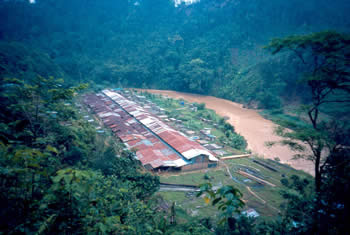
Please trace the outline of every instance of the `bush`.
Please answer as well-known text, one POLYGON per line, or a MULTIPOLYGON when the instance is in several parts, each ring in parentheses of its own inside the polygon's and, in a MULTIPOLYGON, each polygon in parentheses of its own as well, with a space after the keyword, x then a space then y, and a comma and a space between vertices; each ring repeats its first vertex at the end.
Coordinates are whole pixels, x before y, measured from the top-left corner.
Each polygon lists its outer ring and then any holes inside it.
POLYGON ((197 104, 198 111, 199 110, 204 110, 205 108, 205 103, 199 103, 201 104, 197 104))

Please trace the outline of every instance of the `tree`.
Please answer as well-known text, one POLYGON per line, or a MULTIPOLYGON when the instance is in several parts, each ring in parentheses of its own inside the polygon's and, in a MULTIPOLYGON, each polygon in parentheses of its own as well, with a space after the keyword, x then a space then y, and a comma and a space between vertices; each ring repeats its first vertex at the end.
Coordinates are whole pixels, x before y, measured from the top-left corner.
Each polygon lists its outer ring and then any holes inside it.
POLYGON ((242 194, 239 190, 232 186, 224 186, 215 191, 210 183, 207 183, 200 185, 200 190, 196 197, 198 197, 205 193, 204 200, 208 204, 211 202, 213 206, 217 205, 218 209, 222 211, 221 219, 218 224, 224 224, 229 227, 230 230, 235 231, 239 226, 239 222, 237 222, 237 215, 239 218, 242 209, 245 203, 241 200, 242 194))
POLYGON ((69 102, 74 96, 74 93, 87 87, 84 85, 80 85, 76 87, 65 87, 63 79, 56 79, 52 77, 46 78, 39 76, 27 82, 17 79, 5 79, 1 81, 3 90, 0 96, 1 101, 2 114, 0 122, 8 127, 7 131, 1 129, 0 133, 4 138, 18 141, 22 141, 29 145, 36 146, 44 145, 45 141, 57 121, 63 121, 67 120, 67 116, 72 116, 68 108, 63 108, 65 102, 69 102))
POLYGON ((185 89, 189 91, 198 93, 202 94, 209 93, 211 86, 213 74, 213 70, 209 69, 205 62, 198 58, 194 59, 189 62, 185 64, 180 66, 179 70, 181 71, 183 78, 186 83, 185 89))
MULTIPOLYGON (((326 31, 302 36, 292 36, 282 39, 274 39, 267 47, 274 54, 286 51, 294 53, 308 69, 302 81, 306 83, 310 89, 310 102, 301 108, 306 112, 310 125, 299 125, 293 124, 293 132, 280 127, 275 131, 281 136, 285 138, 280 143, 288 146, 299 153, 294 156, 297 158, 302 158, 313 161, 315 168, 315 185, 316 197, 315 210, 314 233, 320 233, 320 213, 316 213, 321 209, 321 196, 327 187, 326 168, 331 166, 334 154, 344 152, 343 150, 349 147, 349 143, 343 138, 338 137, 349 128, 347 117, 327 115, 324 112, 329 104, 350 103, 350 35, 330 31, 326 31)), ((343 155, 343 159, 349 156, 343 155)))
POLYGON ((0 231, 7 233, 28 233, 34 229, 36 222, 41 219, 42 215, 39 210, 41 199, 46 192, 50 184, 49 176, 53 174, 57 170, 60 165, 56 158, 57 150, 51 146, 42 151, 21 145, 14 146, 5 144, 0 141, 0 187, 1 211, 0 216, 1 220, 0 225, 0 231))
POLYGON ((139 162, 135 160, 133 152, 123 150, 124 146, 110 140, 110 137, 96 134, 96 127, 82 119, 72 101, 75 92, 80 90, 83 86, 69 87, 62 81, 51 78, 38 77, 29 83, 16 79, 0 80, 0 106, 0 197, 1 201, 0 226, 0 233, 12 234, 23 233, 53 234, 60 233, 87 233, 100 234, 111 233, 144 234, 157 233, 156 215, 150 205, 151 197, 159 187, 159 177, 141 172, 139 162))
POLYGON ((64 233, 91 233, 95 234, 116 233, 143 233, 151 232, 154 226, 153 221, 153 211, 143 202, 136 197, 136 193, 129 189, 128 182, 120 182, 115 176, 104 176, 100 173, 89 170, 78 170, 67 168, 58 171, 52 178, 52 184, 44 198, 40 208, 48 218, 55 217, 50 226, 46 226, 47 232, 64 233))

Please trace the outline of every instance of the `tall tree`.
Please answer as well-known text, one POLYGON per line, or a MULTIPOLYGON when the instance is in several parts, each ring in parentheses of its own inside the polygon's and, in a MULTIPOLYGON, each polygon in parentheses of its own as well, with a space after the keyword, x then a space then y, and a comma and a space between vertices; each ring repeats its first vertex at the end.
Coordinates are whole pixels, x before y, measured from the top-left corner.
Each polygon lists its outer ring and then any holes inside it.
MULTIPOLYGON (((338 138, 349 128, 348 123, 348 117, 326 115, 324 111, 329 104, 350 103, 350 35, 329 31, 325 31, 301 36, 292 36, 282 39, 275 39, 266 47, 275 54, 285 51, 292 52, 299 58, 301 62, 307 66, 308 71, 301 80, 307 84, 310 89, 310 101, 307 105, 303 105, 302 108, 306 113, 310 124, 302 126, 295 125, 292 132, 281 127, 277 128, 277 134, 286 138, 279 143, 287 145, 297 152, 296 157, 313 161, 315 169, 315 184, 316 196, 314 233, 319 233, 320 219, 318 211, 321 206, 321 195, 323 190, 327 187, 325 173, 326 168, 332 163, 333 156, 338 155, 345 152, 343 150, 349 147, 349 143, 343 138, 338 138)), ((343 155, 343 159, 349 156, 343 155)))

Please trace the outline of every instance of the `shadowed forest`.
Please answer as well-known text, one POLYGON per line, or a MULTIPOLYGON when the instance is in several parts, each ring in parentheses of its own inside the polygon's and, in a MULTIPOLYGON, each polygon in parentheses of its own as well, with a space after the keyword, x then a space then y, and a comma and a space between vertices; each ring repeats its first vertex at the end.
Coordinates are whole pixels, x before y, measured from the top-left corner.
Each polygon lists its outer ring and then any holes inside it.
POLYGON ((305 70, 304 66, 287 54, 273 57, 263 48, 272 38, 328 30, 346 31, 349 27, 350 21, 347 15, 350 7, 348 1, 316 1, 312 0, 307 2, 299 0, 288 2, 278 0, 270 1, 259 0, 251 1, 216 1, 204 0, 194 5, 174 7, 173 1, 116 1, 112 0, 98 1, 65 0, 53 1, 48 0, 30 4, 25 1, 2 1, 1 8, 0 36, 1 42, 1 75, 27 78, 33 75, 63 77, 70 81, 120 84, 120 86, 168 89, 212 95, 241 102, 256 103, 262 108, 271 108, 280 106, 281 99, 298 100, 303 92, 304 87, 297 83, 296 77, 305 70))

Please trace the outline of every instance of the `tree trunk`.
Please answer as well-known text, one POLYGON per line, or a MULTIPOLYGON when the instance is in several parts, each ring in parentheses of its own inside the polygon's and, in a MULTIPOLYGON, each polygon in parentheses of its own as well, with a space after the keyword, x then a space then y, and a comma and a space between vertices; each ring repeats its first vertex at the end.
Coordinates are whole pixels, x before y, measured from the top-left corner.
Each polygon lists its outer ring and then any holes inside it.
POLYGON ((321 184, 321 177, 320 166, 321 154, 318 150, 315 162, 315 189, 316 193, 319 193, 320 192, 321 184))
POLYGON ((315 167, 315 184, 316 200, 314 209, 313 234, 315 235, 320 234, 319 228, 320 226, 320 222, 319 211, 321 207, 320 195, 321 193, 321 174, 320 167, 321 155, 321 151, 318 150, 316 154, 315 167))

